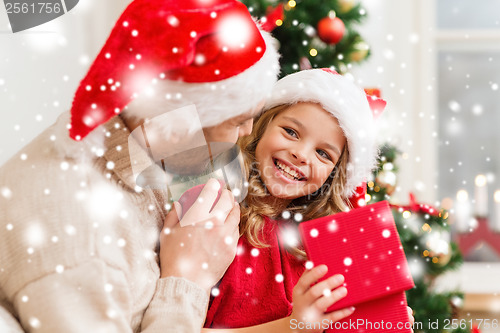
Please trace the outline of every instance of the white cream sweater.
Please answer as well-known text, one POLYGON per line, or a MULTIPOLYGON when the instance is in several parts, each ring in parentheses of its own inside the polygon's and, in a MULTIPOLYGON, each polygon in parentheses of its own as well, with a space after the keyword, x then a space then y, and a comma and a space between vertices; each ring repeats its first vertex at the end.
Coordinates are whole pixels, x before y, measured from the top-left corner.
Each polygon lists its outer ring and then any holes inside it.
MULTIPOLYGON (((103 126, 107 132, 103 150, 80 143, 68 142, 66 128, 68 116, 64 115, 53 125, 24 148, 0 169, 0 305, 4 308, 0 313, 0 324, 13 323, 6 310, 19 320, 24 330, 30 332, 69 332, 96 333, 157 332, 166 333, 199 332, 205 318, 208 296, 199 286, 184 279, 174 277, 159 279, 158 248, 158 235, 165 217, 167 201, 165 193, 159 190, 139 190, 135 187, 128 150, 128 130, 118 116, 103 126)), ((132 163, 150 165, 151 161, 145 155, 132 163)), ((20 330, 11 324, 12 333, 20 330)))

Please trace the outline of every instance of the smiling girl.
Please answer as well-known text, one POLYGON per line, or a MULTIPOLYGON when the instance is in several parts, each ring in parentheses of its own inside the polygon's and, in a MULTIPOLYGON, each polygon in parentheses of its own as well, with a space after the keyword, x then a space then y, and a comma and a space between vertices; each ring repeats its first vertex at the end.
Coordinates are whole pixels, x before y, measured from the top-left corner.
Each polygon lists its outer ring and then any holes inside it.
POLYGON ((286 108, 277 108, 270 112, 265 118, 275 115, 259 142, 255 151, 255 158, 259 163, 260 178, 271 196, 278 198, 285 203, 294 199, 305 196, 315 192, 325 183, 341 156, 346 144, 346 140, 336 118, 325 112, 319 104, 306 102, 292 105, 286 108))
MULTIPOLYGON (((293 221, 308 220, 348 210, 350 197, 361 183, 366 180, 375 164, 377 152, 375 138, 374 110, 370 107, 372 100, 350 80, 328 69, 313 69, 292 74, 278 81, 262 115, 255 122, 252 134, 239 142, 246 159, 249 175, 248 194, 242 206, 241 233, 237 255, 219 285, 212 290, 212 299, 208 312, 205 327, 222 328, 248 327, 240 332, 322 332, 325 328, 321 323, 335 322, 353 314, 353 307, 324 314, 325 309, 345 296, 348 292, 343 285, 343 275, 337 274, 316 284, 328 271, 325 265, 305 270, 305 254, 294 234, 296 227, 293 221), (319 324, 311 329, 313 323, 319 324)), ((384 107, 385 102, 378 100, 384 107)))

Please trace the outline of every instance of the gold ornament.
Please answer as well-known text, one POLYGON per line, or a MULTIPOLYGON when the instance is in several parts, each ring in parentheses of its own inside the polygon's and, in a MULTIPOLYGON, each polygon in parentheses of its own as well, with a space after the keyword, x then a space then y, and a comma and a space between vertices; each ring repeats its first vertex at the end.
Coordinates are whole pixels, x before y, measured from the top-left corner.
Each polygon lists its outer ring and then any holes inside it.
POLYGON ((436 225, 429 234, 425 238, 425 247, 430 250, 428 255, 432 260, 433 263, 441 267, 449 263, 452 253, 450 242, 450 235, 449 231, 443 229, 436 225))
POLYGON ((377 174, 376 178, 376 182, 382 187, 386 189, 386 194, 391 195, 394 191, 396 187, 397 178, 395 173, 392 171, 381 171, 377 174))
POLYGON ((369 45, 365 42, 363 41, 359 41, 352 47, 354 47, 354 51, 350 53, 350 59, 355 62, 359 62, 366 58, 368 54, 369 49, 369 45))
POLYGON ((339 62, 338 65, 338 71, 339 73, 343 73, 347 72, 348 68, 345 63, 341 62, 339 62))
POLYGON ((339 12, 342 13, 346 13, 350 11, 355 5, 355 1, 353 0, 339 0, 338 2, 339 8, 339 12))
POLYGON ((430 252, 430 257, 433 257, 432 262, 436 264, 441 267, 442 267, 448 264, 451 258, 451 247, 448 252, 444 253, 438 253, 430 252))

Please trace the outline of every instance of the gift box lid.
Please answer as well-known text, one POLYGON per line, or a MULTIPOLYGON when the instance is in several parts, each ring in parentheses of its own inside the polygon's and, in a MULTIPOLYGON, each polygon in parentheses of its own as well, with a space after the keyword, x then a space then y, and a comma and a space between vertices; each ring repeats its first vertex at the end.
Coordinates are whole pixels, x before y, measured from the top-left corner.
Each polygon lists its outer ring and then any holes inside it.
POLYGON ((346 212, 303 222, 299 226, 299 231, 308 257, 315 265, 326 264, 329 269, 324 279, 336 274, 344 274, 348 295, 344 298, 330 307, 328 311, 340 309, 401 291, 411 289, 414 285, 389 204, 385 200, 377 203, 369 205, 346 212))

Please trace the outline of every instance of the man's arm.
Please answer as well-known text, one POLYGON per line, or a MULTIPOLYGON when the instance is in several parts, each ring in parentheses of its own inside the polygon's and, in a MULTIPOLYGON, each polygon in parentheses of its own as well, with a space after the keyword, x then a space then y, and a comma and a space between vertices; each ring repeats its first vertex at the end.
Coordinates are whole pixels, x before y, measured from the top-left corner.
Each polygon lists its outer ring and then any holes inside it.
POLYGON ((205 319, 208 302, 208 296, 205 290, 196 284, 183 278, 173 277, 167 277, 158 280, 157 287, 155 295, 143 317, 142 326, 142 332, 162 332, 174 332, 187 333, 194 332, 199 333, 205 319))
MULTIPOLYGON (((130 288, 122 272, 106 265, 101 261, 96 259, 72 269, 66 269, 62 272, 49 275, 26 286, 15 296, 14 305, 20 315, 20 321, 27 332, 47 333, 60 332, 89 333, 87 332, 122 333, 134 332, 131 326, 132 314, 132 298, 130 294, 130 288)), ((153 299, 144 316, 142 332, 148 333, 157 332, 199 332, 205 316, 205 311, 208 301, 206 293, 199 287, 183 279, 167 278, 159 281, 153 299)))
MULTIPOLYGON (((76 172, 61 173, 58 162, 56 168, 37 163, 38 174, 25 173, 21 168, 8 169, 9 179, 0 176, 0 184, 9 187, 14 194, 11 201, 0 196, 0 228, 8 231, 0 233, 0 288, 26 332, 82 332, 125 333, 137 331, 141 326, 142 316, 149 318, 143 332, 199 332, 204 319, 208 298, 206 291, 182 279, 163 279, 157 284, 157 269, 153 251, 154 245, 147 244, 147 234, 156 229, 156 225, 146 230, 147 226, 140 223, 133 209, 129 208, 127 217, 114 216, 99 224, 93 223, 86 201, 76 194, 82 193, 89 197, 93 193, 90 181, 82 191, 81 179, 76 172), (44 189, 51 189, 50 195, 40 195, 44 189), (58 176, 56 180, 39 174, 58 176), (55 187, 54 182, 65 185, 55 187), (163 305, 162 299, 170 301, 163 305)), ((123 204, 133 207, 134 202, 124 200, 123 204)))

